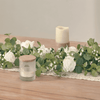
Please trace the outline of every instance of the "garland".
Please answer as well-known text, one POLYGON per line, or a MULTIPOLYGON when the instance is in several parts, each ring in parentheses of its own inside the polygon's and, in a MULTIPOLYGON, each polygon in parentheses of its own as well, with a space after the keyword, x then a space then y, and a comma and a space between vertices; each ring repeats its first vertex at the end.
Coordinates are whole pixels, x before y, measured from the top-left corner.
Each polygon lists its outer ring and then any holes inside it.
POLYGON ((34 42, 35 41, 30 42, 32 41, 26 40, 26 41, 21 43, 21 42, 14 37, 10 39, 9 36, 11 34, 4 34, 8 36, 9 37, 5 39, 5 43, 0 43, 0 67, 4 68, 3 69, 7 68, 9 69, 14 67, 19 66, 19 57, 23 55, 32 55, 36 56, 36 76, 40 76, 42 72, 43 73, 47 73, 48 71, 52 71, 56 73, 57 75, 61 76, 63 72, 67 73, 68 72, 82 73, 82 71, 84 71, 84 75, 87 75, 88 72, 90 72, 92 76, 96 77, 97 76, 100 74, 100 47, 99 47, 97 42, 93 41, 95 40, 91 38, 87 41, 88 45, 87 47, 79 44, 77 45, 77 49, 74 47, 63 47, 59 48, 55 53, 55 50, 52 48, 47 48, 39 42, 36 43, 38 43, 38 47, 33 46, 34 42))

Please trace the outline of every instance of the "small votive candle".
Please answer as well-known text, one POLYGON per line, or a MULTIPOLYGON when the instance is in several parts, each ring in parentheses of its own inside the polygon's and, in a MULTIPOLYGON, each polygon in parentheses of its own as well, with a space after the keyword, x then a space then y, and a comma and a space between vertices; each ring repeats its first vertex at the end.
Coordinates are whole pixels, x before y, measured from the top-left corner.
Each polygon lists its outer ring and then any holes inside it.
POLYGON ((23 81, 31 81, 35 80, 36 74, 35 76, 36 66, 36 57, 32 55, 24 55, 19 57, 20 65, 20 69, 19 67, 20 71, 20 79, 23 81))

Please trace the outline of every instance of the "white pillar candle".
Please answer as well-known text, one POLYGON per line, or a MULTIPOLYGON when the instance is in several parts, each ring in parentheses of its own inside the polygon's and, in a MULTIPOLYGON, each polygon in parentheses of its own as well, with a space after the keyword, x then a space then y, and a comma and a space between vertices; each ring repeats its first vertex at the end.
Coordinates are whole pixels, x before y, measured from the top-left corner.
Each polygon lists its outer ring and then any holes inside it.
POLYGON ((69 41, 69 27, 57 26, 56 29, 56 42, 61 44, 66 43, 70 42, 69 41))

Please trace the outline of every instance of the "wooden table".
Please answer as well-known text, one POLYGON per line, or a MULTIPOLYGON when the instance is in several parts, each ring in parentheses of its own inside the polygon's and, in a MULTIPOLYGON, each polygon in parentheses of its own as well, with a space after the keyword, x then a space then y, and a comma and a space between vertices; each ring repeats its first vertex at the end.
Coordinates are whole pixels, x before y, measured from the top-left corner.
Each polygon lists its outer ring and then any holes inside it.
MULTIPOLYGON (((50 76, 45 76, 41 75, 40 77, 37 77, 35 81, 29 82, 25 82, 20 80, 19 77, 19 72, 12 72, 1 70, 0 71, 0 100, 100 100, 100 82, 94 82, 82 80, 73 79, 65 78, 61 78, 50 76)), ((40 43, 42 41, 43 45, 45 43, 47 47, 49 47, 51 46, 53 42, 48 46, 45 39, 40 39, 40 43)), ((1 35, 0 35, 0 42, 2 41, 3 43, 5 36, 1 35)), ((22 41, 26 39, 27 39, 27 37, 22 38, 22 37, 18 39, 22 39, 22 41)), ((76 45, 78 43, 76 42, 71 42, 76 45)), ((50 42, 52 40, 48 40, 50 44, 50 42)), ((35 39, 30 38, 33 40, 35 39)), ((54 43, 53 46, 55 46, 54 43)), ((81 43, 84 44, 86 43, 81 43)), ((28 39, 30 39, 29 37, 28 39)))

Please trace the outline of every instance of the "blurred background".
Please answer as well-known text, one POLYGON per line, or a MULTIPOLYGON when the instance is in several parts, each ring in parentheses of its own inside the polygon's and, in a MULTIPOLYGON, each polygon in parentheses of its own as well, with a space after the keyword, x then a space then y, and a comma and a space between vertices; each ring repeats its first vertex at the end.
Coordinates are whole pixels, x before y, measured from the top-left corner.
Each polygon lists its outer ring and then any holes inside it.
POLYGON ((70 41, 76 41, 85 42, 90 38, 95 38, 97 42, 99 42, 100 44, 100 0, 0 0, 0 34, 11 33, 16 36, 21 36, 34 37, 51 39, 55 39, 55 30, 56 26, 64 26, 69 27, 69 37, 70 41))

